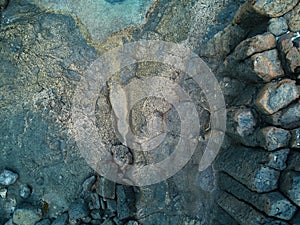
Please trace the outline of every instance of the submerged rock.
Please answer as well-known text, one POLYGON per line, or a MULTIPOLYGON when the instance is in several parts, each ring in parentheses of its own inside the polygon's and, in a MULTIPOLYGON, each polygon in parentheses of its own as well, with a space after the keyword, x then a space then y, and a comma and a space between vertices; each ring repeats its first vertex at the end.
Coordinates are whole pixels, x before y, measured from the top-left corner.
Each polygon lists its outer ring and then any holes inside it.
POLYGON ((13 217, 13 222, 18 225, 32 225, 34 224, 42 218, 42 215, 40 211, 36 209, 32 209, 24 208, 22 209, 18 209, 14 212, 13 217))
POLYGON ((6 186, 14 184, 17 180, 18 178, 18 174, 6 169, 4 169, 0 174, 0 185, 2 185, 6 186))

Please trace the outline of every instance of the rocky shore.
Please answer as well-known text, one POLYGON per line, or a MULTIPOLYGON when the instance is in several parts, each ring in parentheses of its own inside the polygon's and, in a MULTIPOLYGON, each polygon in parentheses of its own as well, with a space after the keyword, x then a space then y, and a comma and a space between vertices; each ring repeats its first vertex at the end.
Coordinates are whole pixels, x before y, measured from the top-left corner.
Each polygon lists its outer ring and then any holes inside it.
MULTIPOLYGON (((147 17, 147 23, 142 26, 112 35, 106 42, 97 45, 86 40, 86 35, 72 16, 47 12, 27 2, 2 0, 0 4, 1 16, 0 43, 0 94, 1 117, 0 140, 0 224, 11 225, 72 225, 83 224, 126 225, 166 225, 170 224, 189 225, 289 225, 300 225, 300 27, 300 4, 298 0, 274 0, 232 1, 233 6, 223 10, 229 15, 222 29, 217 23, 218 31, 215 35, 195 40, 195 35, 204 25, 199 23, 190 28, 200 18, 188 16, 198 6, 180 1, 158 1, 147 17), (187 43, 201 57, 209 64, 219 81, 225 96, 227 111, 227 132, 222 148, 213 166, 199 174, 197 157, 175 176, 161 183, 145 187, 121 186, 94 173, 81 157, 69 127, 71 102, 74 89, 87 67, 108 48, 143 38, 187 43)), ((111 109, 107 96, 107 90, 103 90, 97 103, 102 112, 96 110, 101 133, 112 146, 121 146, 113 137, 107 119, 111 109)), ((125 83, 133 73, 138 78, 161 72, 172 78, 183 74, 169 74, 170 68, 159 65, 143 64, 123 71, 120 76, 125 83)), ((207 102, 203 101, 197 109, 208 130, 209 111, 206 107, 207 102)), ((135 130, 142 126, 141 118, 137 112, 135 130)), ((194 99, 202 99, 199 89, 192 93, 194 99)), ((182 83, 187 87, 193 87, 194 83, 182 83)), ((172 131, 178 131, 177 124, 173 124, 172 131)), ((135 159, 142 160, 142 156, 135 155, 135 159)), ((165 107, 165 103, 158 103, 161 108, 165 107)), ((173 112, 170 121, 177 117, 173 112)), ((116 5, 120 1, 111 1, 116 5)), ((172 144, 167 150, 172 151, 172 144)))

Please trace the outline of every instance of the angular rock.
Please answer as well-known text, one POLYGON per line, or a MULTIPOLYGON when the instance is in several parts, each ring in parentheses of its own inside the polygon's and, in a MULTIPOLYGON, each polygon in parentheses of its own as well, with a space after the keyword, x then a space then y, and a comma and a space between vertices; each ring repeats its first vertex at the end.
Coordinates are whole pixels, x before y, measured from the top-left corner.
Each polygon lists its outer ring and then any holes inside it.
POLYGON ((14 212, 13 217, 13 222, 18 225, 30 225, 34 224, 39 221, 42 217, 42 214, 40 210, 34 209, 25 208, 23 209, 18 209, 14 212))
POLYGON ((218 205, 222 208, 230 215, 241 225, 288 225, 288 223, 279 220, 275 220, 265 216, 261 213, 259 212, 249 205, 241 201, 229 194, 225 192, 220 192, 218 196, 217 201, 218 205))
POLYGON ((291 151, 290 155, 289 156, 287 164, 288 164, 288 169, 291 170, 297 171, 300 172, 300 152, 298 151, 291 151))
POLYGON ((257 106, 263 113, 268 114, 273 114, 283 108, 290 104, 293 101, 299 97, 300 93, 299 89, 296 85, 295 81, 289 79, 285 79, 283 80, 269 83, 265 85, 265 86, 260 92, 257 97, 256 104, 257 106))
POLYGON ((300 128, 298 128, 291 131, 292 138, 291 141, 291 148, 300 148, 300 128))
POLYGON ((101 222, 101 225, 115 225, 115 223, 110 219, 105 220, 102 224, 101 222))
POLYGON ((96 180, 96 176, 92 176, 88 178, 87 178, 82 185, 81 197, 85 197, 83 196, 87 195, 88 192, 92 190, 91 189, 94 184, 96 180))
POLYGON ((111 151, 113 155, 113 159, 116 164, 121 168, 126 167, 124 166, 129 165, 133 163, 133 156, 129 149, 126 146, 122 145, 116 145, 118 146, 113 146, 111 149, 111 151))
POLYGON ((135 213, 136 209, 135 208, 135 198, 133 188, 130 186, 117 185, 117 200, 118 198, 117 204, 117 208, 118 218, 121 220, 132 217, 135 213))
POLYGON ((1 188, 0 191, 0 197, 4 199, 7 197, 7 188, 1 188))
POLYGON ((279 128, 271 126, 263 128, 258 132, 257 137, 257 139, 258 145, 264 148, 269 151, 273 151, 279 148, 288 147, 289 147, 289 143, 291 136, 290 132, 286 130, 279 128))
POLYGON ((244 29, 237 25, 229 25, 222 31, 221 31, 214 36, 209 42, 204 54, 208 56, 209 57, 219 56, 219 58, 224 58, 247 36, 247 32, 244 29))
POLYGON ((284 109, 272 115, 268 116, 265 118, 267 122, 272 124, 278 126, 282 127, 286 129, 292 129, 296 128, 300 126, 300 102, 298 99, 298 101, 284 109))
POLYGON ((18 178, 18 174, 6 169, 4 169, 0 174, 0 185, 6 186, 14 184, 17 180, 18 178))
POLYGON ((300 207, 300 172, 292 171, 286 171, 286 172, 282 174, 282 176, 280 180, 280 190, 292 201, 297 205, 300 207))
POLYGON ((285 220, 290 220, 296 212, 297 208, 286 198, 279 192, 272 192, 260 194, 251 191, 246 187, 232 178, 225 174, 221 174, 219 183, 221 188, 225 191, 233 195, 239 199, 249 203, 257 209, 265 213, 269 216, 274 217, 285 220))
POLYGON ((272 18, 269 22, 268 31, 275 35, 275 36, 279 36, 287 32, 288 30, 288 25, 286 19, 284 17, 281 17, 277 18, 272 18))
POLYGON ((300 47, 295 44, 294 39, 295 34, 291 32, 291 33, 286 34, 281 36, 278 41, 278 46, 280 54, 281 61, 283 62, 283 66, 284 70, 288 73, 299 73, 300 67, 300 47))
POLYGON ((229 225, 227 224, 234 225, 238 225, 237 221, 236 221, 224 210, 219 206, 216 206, 214 210, 215 214, 214 213, 215 218, 213 219, 212 224, 225 225, 229 225))
POLYGON ((272 168, 279 170, 283 170, 287 167, 286 163, 290 149, 280 149, 280 150, 269 153, 269 161, 267 161, 266 165, 272 168))
POLYGON ((300 30, 300 4, 298 4, 295 8, 285 15, 286 20, 287 18, 289 29, 294 32, 299 32, 300 30))
POLYGON ((236 61, 234 55, 229 57, 225 63, 225 72, 229 73, 233 76, 237 78, 242 79, 248 82, 252 82, 256 83, 261 81, 270 82, 271 80, 279 78, 284 76, 284 72, 282 68, 281 63, 279 59, 277 50, 275 49, 270 50, 255 54, 243 61, 236 61))
POLYGON ((51 223, 50 219, 44 219, 40 221, 35 224, 36 225, 51 225, 51 223))
MULTIPOLYGON (((266 165, 276 163, 276 159, 270 158, 267 152, 247 148, 239 146, 230 148, 219 154, 218 158, 216 160, 215 165, 215 169, 226 172, 240 182, 245 185, 251 190, 259 193, 268 192, 276 189, 277 188, 280 172, 266 165)), ((281 161, 278 166, 279 168, 282 163, 281 161)))
POLYGON ((78 202, 73 202, 70 206, 68 211, 70 220, 75 220, 83 218, 89 215, 89 210, 85 203, 82 201, 76 201, 78 202))
POLYGON ((253 3, 253 8, 258 12, 264 15, 271 17, 278 17, 283 15, 291 10, 298 4, 298 0, 254 0, 253 3))
POLYGON ((250 135, 255 131, 256 121, 256 120, 253 113, 251 109, 243 107, 239 107, 241 108, 232 108, 227 110, 227 115, 228 119, 227 126, 227 133, 231 133, 230 134, 235 136, 236 139, 240 139, 241 140, 250 135))
POLYGON ((21 185, 20 188, 20 196, 24 199, 29 198, 31 194, 32 190, 30 186, 26 184, 25 185, 21 185))
POLYGON ((90 210, 96 209, 100 209, 100 202, 99 197, 97 193, 90 193, 90 194, 87 199, 88 203, 88 206, 90 210))
POLYGON ((100 210, 92 210, 90 214, 93 219, 101 219, 101 215, 100 210))
POLYGON ((96 188, 96 192, 101 196, 106 199, 115 199, 116 185, 115 183, 109 180, 104 178, 105 177, 99 177, 96 182, 95 186, 96 188))
POLYGON ((68 223, 68 221, 69 217, 67 213, 65 213, 59 216, 53 221, 51 225, 67 225, 68 223))
POLYGON ((276 42, 275 38, 273 34, 267 32, 263 34, 254 36, 243 41, 235 48, 233 53, 232 54, 235 60, 244 60, 249 57, 257 53, 259 53, 272 49, 276 47, 276 42))

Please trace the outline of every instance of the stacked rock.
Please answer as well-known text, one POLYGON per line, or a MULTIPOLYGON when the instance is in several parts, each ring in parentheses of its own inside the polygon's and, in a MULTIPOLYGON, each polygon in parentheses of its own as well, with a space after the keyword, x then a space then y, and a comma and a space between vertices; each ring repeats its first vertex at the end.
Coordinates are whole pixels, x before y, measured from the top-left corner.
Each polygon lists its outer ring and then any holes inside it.
MULTIPOLYGON (((300 95, 300 4, 298 0, 281 1, 277 0, 255 0, 244 3, 237 12, 232 25, 246 33, 246 38, 233 46, 227 43, 229 51, 223 53, 224 63, 218 70, 219 74, 223 76, 223 80, 235 81, 243 86, 243 93, 232 93, 224 88, 224 93, 227 97, 229 107, 228 112, 228 121, 227 138, 232 143, 223 148, 215 163, 215 167, 219 172, 219 182, 220 192, 217 201, 220 213, 215 220, 215 224, 239 224, 243 225, 272 224, 299 224, 300 194, 300 95)), ((213 41, 218 42, 219 33, 213 41)), ((237 38, 244 36, 240 34, 237 38)))

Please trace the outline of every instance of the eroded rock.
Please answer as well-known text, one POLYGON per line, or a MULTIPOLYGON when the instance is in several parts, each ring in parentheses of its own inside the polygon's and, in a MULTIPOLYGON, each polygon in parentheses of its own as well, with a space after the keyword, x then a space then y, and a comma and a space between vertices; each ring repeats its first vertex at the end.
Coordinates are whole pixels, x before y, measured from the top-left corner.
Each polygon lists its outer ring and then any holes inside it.
POLYGON ((256 104, 261 111, 266 114, 272 114, 287 106, 288 105, 293 101, 299 97, 300 93, 299 89, 296 85, 296 82, 292 80, 288 79, 283 80, 269 83, 265 85, 265 86, 260 92, 257 97, 256 104))
POLYGON ((278 17, 283 15, 291 10, 298 4, 298 0, 257 0, 253 1, 253 6, 255 10, 264 15, 266 15, 270 17, 278 17))

